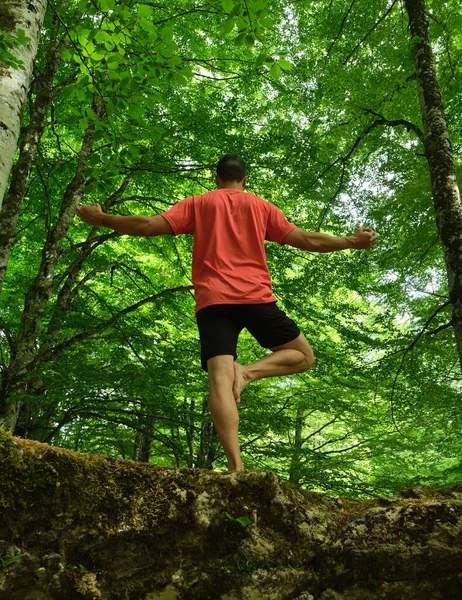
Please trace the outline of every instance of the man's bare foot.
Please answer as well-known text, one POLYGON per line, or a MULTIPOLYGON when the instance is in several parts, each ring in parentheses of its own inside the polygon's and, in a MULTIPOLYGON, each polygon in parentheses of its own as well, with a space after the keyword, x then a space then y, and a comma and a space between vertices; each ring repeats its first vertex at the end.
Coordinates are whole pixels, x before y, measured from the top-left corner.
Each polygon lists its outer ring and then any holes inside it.
POLYGON ((244 465, 242 462, 237 465, 232 465, 231 467, 228 463, 228 472, 239 471, 243 471, 245 470, 244 465))
POLYGON ((237 406, 240 402, 240 395, 242 391, 251 381, 246 377, 245 367, 234 361, 234 372, 233 395, 237 406))

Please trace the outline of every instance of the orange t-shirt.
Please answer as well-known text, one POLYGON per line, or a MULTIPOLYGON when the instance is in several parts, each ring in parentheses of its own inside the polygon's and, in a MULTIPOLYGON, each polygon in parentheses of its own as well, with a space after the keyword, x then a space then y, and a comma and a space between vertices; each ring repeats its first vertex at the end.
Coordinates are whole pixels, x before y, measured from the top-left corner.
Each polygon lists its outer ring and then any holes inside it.
POLYGON ((268 303, 276 300, 272 293, 271 279, 266 262, 264 240, 273 241, 281 244, 288 233, 297 227, 288 222, 282 212, 274 205, 252 194, 235 189, 230 188, 217 190, 197 196, 186 198, 161 215, 169 222, 175 235, 182 234, 194 234, 192 269, 192 279, 195 291, 196 305, 196 312, 207 306, 217 304, 249 304, 268 303))

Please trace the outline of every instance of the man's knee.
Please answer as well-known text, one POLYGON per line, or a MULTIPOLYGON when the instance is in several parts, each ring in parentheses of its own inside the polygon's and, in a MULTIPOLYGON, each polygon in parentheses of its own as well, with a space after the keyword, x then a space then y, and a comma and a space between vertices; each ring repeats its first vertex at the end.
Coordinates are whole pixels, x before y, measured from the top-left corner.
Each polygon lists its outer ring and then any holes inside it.
POLYGON ((233 368, 234 357, 227 355, 220 355, 212 358, 207 361, 207 367, 209 379, 209 383, 212 385, 226 385, 230 383, 232 384, 234 379, 234 366, 233 368))
POLYGON ((303 353, 303 360, 300 366, 300 372, 305 372, 312 368, 314 365, 315 361, 315 357, 313 352, 311 349, 304 352, 303 353))

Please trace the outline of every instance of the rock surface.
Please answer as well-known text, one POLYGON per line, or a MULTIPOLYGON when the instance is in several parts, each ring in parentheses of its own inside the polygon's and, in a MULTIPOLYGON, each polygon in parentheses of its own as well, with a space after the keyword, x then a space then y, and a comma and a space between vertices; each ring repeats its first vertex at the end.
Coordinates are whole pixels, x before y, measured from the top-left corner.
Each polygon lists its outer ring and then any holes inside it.
POLYGON ((0 430, 0 600, 205 600, 460 600, 462 596, 462 485, 446 490, 416 487, 396 497, 363 501, 335 500, 280 482, 272 472, 219 473, 205 470, 173 469, 73 452, 26 440, 17 439, 0 430))

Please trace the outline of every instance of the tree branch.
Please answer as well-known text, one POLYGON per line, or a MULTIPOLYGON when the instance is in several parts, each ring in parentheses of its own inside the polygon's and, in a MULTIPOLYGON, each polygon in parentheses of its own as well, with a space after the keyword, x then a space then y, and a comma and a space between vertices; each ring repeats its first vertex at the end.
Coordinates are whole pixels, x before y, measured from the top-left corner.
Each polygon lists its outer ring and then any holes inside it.
POLYGON ((144 299, 120 311, 113 316, 94 328, 76 335, 68 340, 56 346, 46 355, 40 357, 41 362, 54 359, 68 348, 73 345, 91 337, 95 334, 106 329, 115 323, 122 317, 135 311, 142 306, 155 301, 159 298, 172 293, 191 290, 194 286, 180 286, 178 287, 168 289, 144 299))
POLYGON ((408 131, 413 131, 422 143, 424 145, 424 135, 422 130, 418 126, 413 123, 406 120, 401 119, 395 120, 390 120, 385 117, 379 113, 371 109, 364 108, 363 110, 367 113, 379 117, 381 120, 381 124, 393 127, 400 126, 404 126, 408 131))
POLYGON ((374 25, 358 43, 347 57, 344 59, 343 64, 345 65, 350 59, 356 51, 363 43, 367 38, 391 12, 398 0, 394 0, 392 4, 389 8, 379 19, 374 25))
POLYGON ((431 331, 429 331, 425 334, 428 335, 434 335, 445 329, 446 329, 452 326, 453 325, 453 321, 451 321, 431 331))
POLYGON ((393 382, 391 391, 390 400, 391 414, 394 427, 397 432, 404 437, 406 437, 400 430, 396 422, 394 406, 393 399, 397 381, 403 367, 405 358, 409 351, 413 349, 425 331, 428 327, 430 323, 436 316, 440 312, 449 305, 452 303, 448 300, 437 308, 427 320, 423 327, 411 344, 406 348, 404 352, 393 382))
POLYGON ((328 49, 326 55, 326 59, 329 55, 331 50, 339 38, 342 32, 345 23, 351 11, 356 0, 352 0, 352 1, 345 14, 341 22, 339 31, 334 39, 331 43, 328 49))

